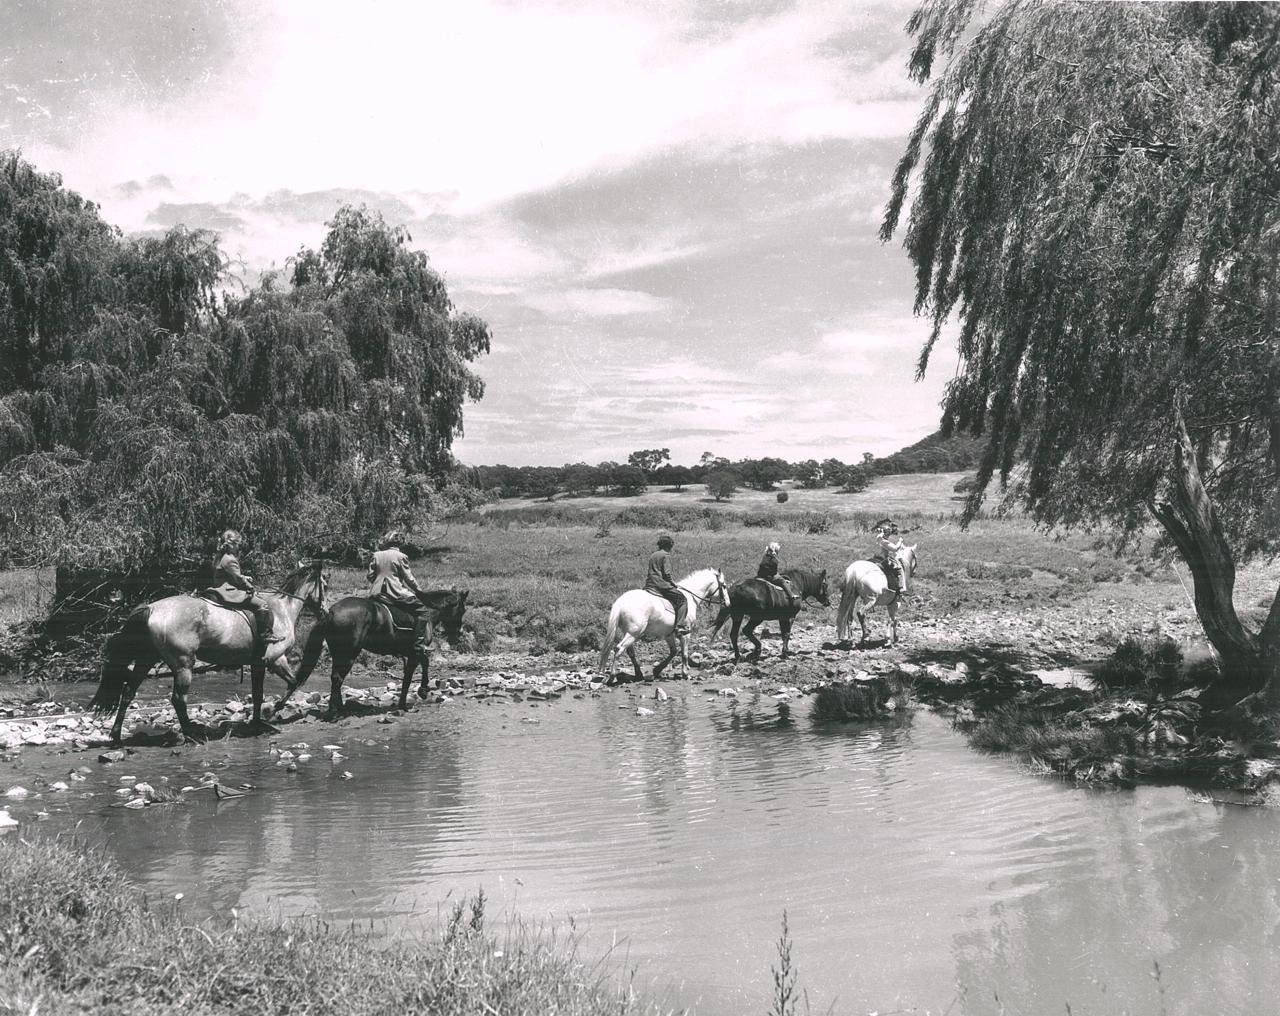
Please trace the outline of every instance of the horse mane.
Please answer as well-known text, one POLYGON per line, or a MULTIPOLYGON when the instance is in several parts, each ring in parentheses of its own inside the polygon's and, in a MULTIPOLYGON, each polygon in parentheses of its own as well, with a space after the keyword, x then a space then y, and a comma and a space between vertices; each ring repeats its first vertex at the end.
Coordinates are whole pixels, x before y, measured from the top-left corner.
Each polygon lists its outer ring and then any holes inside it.
POLYGON ((704 583, 710 585, 715 581, 716 575, 716 569, 709 567, 695 570, 676 582, 677 586, 697 586, 704 583))
POLYGON ((437 609, 442 609, 456 607, 465 594, 459 590, 449 590, 436 590, 423 592, 420 598, 430 607, 437 609))
POLYGON ((296 595, 301 588, 305 585, 310 578, 311 574, 318 567, 314 561, 301 564, 285 578, 280 587, 283 592, 290 595, 296 595))

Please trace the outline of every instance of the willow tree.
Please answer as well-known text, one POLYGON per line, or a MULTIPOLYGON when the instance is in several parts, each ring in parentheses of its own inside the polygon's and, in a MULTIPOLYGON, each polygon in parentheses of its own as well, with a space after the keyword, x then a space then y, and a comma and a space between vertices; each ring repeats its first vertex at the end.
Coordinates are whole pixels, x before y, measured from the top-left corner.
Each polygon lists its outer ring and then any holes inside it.
POLYGON ((246 530, 259 549, 348 548, 389 523, 414 524, 476 500, 448 483, 451 442, 461 433, 463 402, 481 396, 484 385, 468 365, 489 348, 489 328, 477 318, 455 312, 442 281, 422 253, 408 249, 408 235, 361 209, 339 210, 319 251, 298 255, 290 284, 270 275, 240 299, 224 296, 225 262, 214 234, 179 227, 160 235, 127 239, 100 219, 98 209, 13 154, 0 156, 0 561, 162 568, 203 552, 212 533, 229 525, 246 530))
POLYGON ((1242 621, 1232 601, 1237 562, 1247 555, 1274 554, 1280 541, 1280 288, 1280 105, 1276 89, 1280 12, 1273 4, 1092 4, 1012 2, 985 13, 973 0, 944 0, 923 5, 908 22, 916 41, 909 69, 919 82, 935 77, 922 114, 897 167, 881 238, 893 236, 911 197, 904 242, 917 271, 916 308, 935 325, 917 366, 922 374, 945 321, 958 321, 959 368, 944 397, 944 428, 987 435, 969 518, 993 480, 1044 524, 1117 525, 1128 534, 1156 521, 1192 571, 1197 613, 1229 676, 1247 685, 1272 712, 1280 708, 1280 591, 1259 626, 1242 621))

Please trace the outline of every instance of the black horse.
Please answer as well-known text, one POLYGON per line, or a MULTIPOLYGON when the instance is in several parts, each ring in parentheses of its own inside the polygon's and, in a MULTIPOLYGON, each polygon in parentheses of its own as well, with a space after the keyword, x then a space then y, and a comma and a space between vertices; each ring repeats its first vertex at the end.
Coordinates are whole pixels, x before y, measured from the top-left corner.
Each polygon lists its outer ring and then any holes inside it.
MULTIPOLYGON (((382 655, 398 656, 405 660, 399 707, 406 710, 410 679, 420 663, 422 668, 419 696, 425 698, 428 690, 429 655, 418 656, 414 649, 415 634, 412 615, 397 610, 398 618, 380 603, 366 597, 352 596, 338 601, 310 631, 295 679, 276 705, 277 714, 296 689, 302 686, 315 668, 323 646, 327 643, 333 663, 327 720, 337 720, 342 704, 341 687, 359 653, 364 650, 382 655)), ((428 617, 427 638, 430 643, 437 626, 451 645, 456 644, 461 633, 468 592, 448 590, 420 594, 428 617)))
MULTIPOLYGON (((763 579, 751 578, 736 583, 729 590, 730 605, 721 609, 710 634, 713 639, 726 619, 732 615, 731 637, 735 661, 741 660, 738 640, 739 630, 745 617, 746 624, 742 631, 755 647, 751 659, 758 659, 763 645, 754 633, 754 628, 763 621, 778 620, 783 640, 782 657, 789 655, 789 639, 792 623, 799 609, 782 590, 763 579)), ((811 598, 824 606, 830 606, 826 570, 791 569, 780 574, 798 590, 801 600, 811 598)))

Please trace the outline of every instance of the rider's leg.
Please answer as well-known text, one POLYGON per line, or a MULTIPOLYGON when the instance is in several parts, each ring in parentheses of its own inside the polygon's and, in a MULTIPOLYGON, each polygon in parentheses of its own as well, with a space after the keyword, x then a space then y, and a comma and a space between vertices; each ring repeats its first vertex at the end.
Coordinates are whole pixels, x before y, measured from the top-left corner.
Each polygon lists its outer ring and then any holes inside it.
POLYGON ((689 631, 687 620, 688 603, 683 593, 677 589, 663 594, 673 606, 675 613, 675 634, 680 635, 687 635, 689 631))
POLYGON ((423 609, 416 612, 415 621, 414 653, 421 659, 425 659, 431 648, 432 634, 431 619, 427 611, 423 609))
POLYGON ((269 606, 256 597, 251 597, 247 602, 253 614, 255 622, 255 634, 253 646, 253 655, 255 659, 262 659, 265 655, 268 645, 282 640, 282 636, 274 634, 274 616, 269 606))

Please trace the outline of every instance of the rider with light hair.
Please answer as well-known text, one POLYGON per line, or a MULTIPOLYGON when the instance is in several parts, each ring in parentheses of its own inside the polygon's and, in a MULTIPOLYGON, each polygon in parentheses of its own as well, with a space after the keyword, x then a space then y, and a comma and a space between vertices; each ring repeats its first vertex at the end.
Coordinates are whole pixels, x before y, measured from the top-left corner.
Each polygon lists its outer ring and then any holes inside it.
POLYGON ((878 540, 878 555, 876 559, 885 571, 890 587, 901 592, 904 586, 905 578, 904 569, 897 555, 905 546, 900 538, 898 528, 889 518, 877 522, 873 530, 878 540))
POLYGON ((675 622, 674 633, 678 636, 686 636, 689 632, 686 617, 688 609, 688 602, 684 594, 674 582, 670 572, 669 553, 674 547, 674 539, 664 532, 657 537, 657 549, 648 560, 644 590, 664 598, 673 606, 675 613, 675 622))
POLYGON ((238 558, 243 548, 244 540, 240 533, 232 529, 227 529, 220 536, 214 562, 214 575, 215 591, 223 602, 250 610, 256 623, 252 652, 255 661, 264 660, 268 645, 282 641, 284 637, 274 634, 274 616, 270 607, 255 595, 255 587, 252 577, 243 573, 238 558))
POLYGON ((780 543, 775 540, 767 544, 763 557, 758 567, 756 577, 761 579, 781 590, 788 598, 792 607, 798 609, 801 604, 801 597, 791 582, 785 578, 779 575, 779 565, 780 543))
POLYGON ((408 557, 402 549, 403 536, 394 530, 385 534, 379 541, 379 549, 372 555, 366 577, 370 584, 368 598, 399 607, 415 616, 415 632, 414 651, 421 657, 426 655, 431 647, 427 631, 429 618, 420 597, 423 592, 411 570, 408 557))

